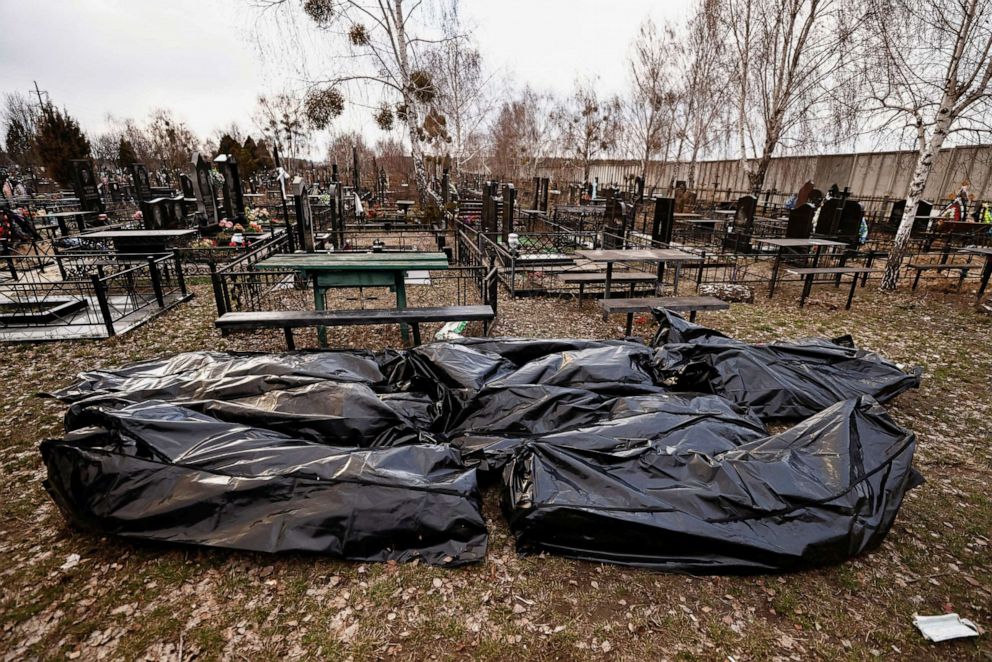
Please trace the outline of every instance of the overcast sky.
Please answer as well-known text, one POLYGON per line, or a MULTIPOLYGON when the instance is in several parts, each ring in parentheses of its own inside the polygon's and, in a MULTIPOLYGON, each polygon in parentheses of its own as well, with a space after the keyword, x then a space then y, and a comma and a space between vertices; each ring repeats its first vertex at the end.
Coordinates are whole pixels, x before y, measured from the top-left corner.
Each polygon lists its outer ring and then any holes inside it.
MULTIPOLYGON (((249 0, 0 0, 0 20, 5 27, 0 44, 0 91, 33 91, 33 80, 56 104, 66 107, 87 132, 98 133, 105 129, 108 112, 119 118, 145 119, 158 106, 171 109, 203 138, 236 121, 246 129, 254 130, 250 118, 258 94, 283 90, 289 69, 280 58, 261 57, 254 29, 268 30, 249 0)), ((630 42, 643 17, 682 19, 691 0, 623 0, 613 3, 591 0, 461 0, 463 20, 472 27, 487 67, 505 72, 510 83, 522 87, 524 83, 566 94, 577 76, 598 76, 603 92, 621 91, 626 79, 625 59, 630 42)), ((366 113, 353 112, 338 123, 337 129, 360 129, 372 139, 377 133, 366 113)), ((285 55, 294 55, 287 43, 285 55)))

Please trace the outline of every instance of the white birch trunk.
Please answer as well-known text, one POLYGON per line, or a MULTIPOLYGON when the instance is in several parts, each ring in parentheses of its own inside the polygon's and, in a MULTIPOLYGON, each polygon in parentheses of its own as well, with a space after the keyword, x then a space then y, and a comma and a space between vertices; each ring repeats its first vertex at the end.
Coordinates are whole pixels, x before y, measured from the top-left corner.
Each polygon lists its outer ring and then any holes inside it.
POLYGON ((406 120, 411 146, 411 154, 413 162, 415 181, 421 206, 428 202, 439 203, 439 197, 429 188, 424 160, 424 156, 419 137, 419 110, 410 85, 410 77, 411 73, 409 68, 405 30, 405 17, 402 6, 404 0, 395 0, 396 47, 403 85, 403 100, 406 107, 406 120))
POLYGON ((922 142, 907 197, 905 209, 888 258, 880 289, 890 291, 896 288, 900 270, 917 212, 918 203, 922 198, 937 155, 948 133, 953 117, 951 110, 953 100, 946 94, 938 114, 934 132, 929 141, 922 142))

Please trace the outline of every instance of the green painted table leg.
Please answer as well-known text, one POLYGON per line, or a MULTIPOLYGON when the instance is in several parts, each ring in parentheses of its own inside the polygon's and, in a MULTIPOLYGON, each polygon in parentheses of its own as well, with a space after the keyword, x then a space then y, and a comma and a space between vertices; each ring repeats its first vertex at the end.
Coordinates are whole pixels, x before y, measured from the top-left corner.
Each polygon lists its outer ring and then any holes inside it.
MULTIPOLYGON (((399 270, 395 275, 396 304, 398 309, 404 309, 406 306, 405 279, 405 272, 399 270)), ((409 344, 409 328, 407 324, 401 322, 400 328, 402 340, 405 345, 409 344)))
MULTIPOLYGON (((326 288, 315 285, 314 289, 315 305, 315 310, 320 311, 324 310, 326 304, 325 300, 326 294, 326 288)), ((318 343, 321 348, 326 348, 327 346, 326 326, 318 326, 317 329, 318 343)))

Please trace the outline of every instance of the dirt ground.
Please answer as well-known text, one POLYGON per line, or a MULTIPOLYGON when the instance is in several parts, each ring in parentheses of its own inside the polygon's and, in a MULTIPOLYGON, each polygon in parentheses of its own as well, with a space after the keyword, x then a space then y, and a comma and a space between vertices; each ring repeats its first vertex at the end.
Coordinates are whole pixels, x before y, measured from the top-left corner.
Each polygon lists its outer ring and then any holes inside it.
MULTIPOLYGON (((916 465, 928 482, 908 495, 894 527, 880 549, 837 566, 778 576, 691 577, 549 557, 520 557, 498 509, 496 488, 489 488, 484 502, 491 543, 485 563, 453 570, 416 565, 363 564, 305 555, 274 556, 180 546, 143 544, 102 537, 70 528, 43 489, 39 441, 59 434, 63 405, 33 395, 69 384, 77 372, 194 349, 282 350, 281 332, 221 336, 211 325, 215 311, 208 287, 195 285, 195 299, 125 336, 104 341, 4 346, 0 374, 5 394, 0 403, 0 654, 3 659, 524 659, 751 660, 784 659, 992 659, 992 399, 992 318, 975 312, 972 294, 950 294, 937 287, 889 295, 861 289, 852 311, 843 310, 843 290, 817 289, 805 311, 797 309, 798 288, 788 285, 773 299, 700 316, 700 322, 750 342, 852 333, 859 345, 925 371, 921 389, 900 396, 890 407, 896 420, 919 435, 916 465), (927 643, 911 623, 913 614, 938 614, 954 611, 985 628, 980 638, 939 644, 927 643)), ((601 320, 593 303, 551 298, 503 299, 493 335, 580 337, 620 337, 623 319, 601 320)), ((394 327, 332 329, 331 345, 358 347, 400 346, 394 327)), ((654 323, 640 315, 635 331, 650 338, 654 323)), ((300 333, 300 346, 312 345, 312 336, 300 333)))

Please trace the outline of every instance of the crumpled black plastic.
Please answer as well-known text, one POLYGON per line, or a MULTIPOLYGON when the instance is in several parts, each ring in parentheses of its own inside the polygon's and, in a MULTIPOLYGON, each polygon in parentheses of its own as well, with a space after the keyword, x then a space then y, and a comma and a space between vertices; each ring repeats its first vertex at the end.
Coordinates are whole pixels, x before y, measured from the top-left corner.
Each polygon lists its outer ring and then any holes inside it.
POLYGON ((318 552, 352 560, 376 561, 420 559, 431 564, 458 565, 483 560, 488 539, 474 470, 465 467, 456 448, 423 444, 374 449, 341 448, 248 426, 232 424, 172 403, 151 401, 115 409, 95 408, 87 413, 90 425, 68 433, 64 439, 44 441, 40 449, 49 473, 44 486, 69 519, 86 528, 127 537, 268 552, 291 551, 318 552))
MULTIPOLYGON (((590 454, 574 489, 606 503, 638 485, 610 472, 630 469, 650 454, 680 458, 697 468, 678 489, 727 512, 764 507, 759 490, 752 505, 715 458, 752 446, 769 435, 761 420, 773 412, 819 409, 866 391, 884 396, 904 387, 888 363, 835 343, 816 341, 787 350, 789 372, 780 359, 770 373, 784 391, 765 403, 759 397, 763 371, 748 372, 750 391, 736 401, 718 389, 706 357, 734 351, 756 362, 765 346, 750 346, 674 317, 667 333, 674 341, 660 348, 637 342, 559 339, 460 339, 402 351, 251 354, 194 352, 110 370, 84 372, 77 383, 52 395, 67 403, 65 439, 44 442, 42 451, 49 473, 46 487, 70 520, 104 533, 249 550, 320 552, 358 560, 421 559, 431 563, 468 563, 483 558, 487 536, 479 508, 478 479, 496 479, 507 464, 510 476, 521 476, 526 459, 590 454), (800 381, 829 370, 829 385, 810 388, 800 381)), ((602 529, 618 537, 603 559, 636 564, 644 525, 634 522, 630 539, 622 528, 602 529)), ((534 542, 523 493, 510 481, 507 508, 525 550, 534 542)), ((711 570, 786 568, 791 557, 742 567, 732 551, 714 558, 711 570)), ((592 536, 582 514, 573 533, 565 532, 574 513, 564 509, 564 518, 546 529, 561 536, 592 536)), ((818 512, 826 533, 849 515, 818 512)), ((884 426, 861 426, 876 442, 888 438, 884 426)), ((881 537, 880 520, 861 520, 869 536, 881 537)), ((816 444, 820 431, 803 431, 796 444, 816 444)), ((554 543, 543 540, 540 547, 554 552, 554 543)), ((785 463, 781 475, 799 468, 785 463)))
POLYGON ((669 311, 655 310, 660 326, 654 342, 658 349, 654 366, 661 378, 670 382, 675 390, 713 393, 750 408, 763 419, 802 419, 817 413, 838 402, 867 394, 882 403, 905 391, 919 386, 921 369, 917 368, 908 373, 876 353, 856 348, 849 335, 834 340, 810 339, 792 343, 749 344, 730 338, 719 332, 696 325, 669 311))
POLYGON ((176 401, 180 400, 223 399, 254 396, 270 391, 329 381, 372 384, 385 381, 373 354, 369 352, 335 352, 247 354, 202 351, 178 354, 169 358, 144 361, 111 371, 101 370, 81 373, 76 384, 51 394, 63 401, 76 402, 95 395, 119 394, 135 401, 154 399, 176 401))
POLYGON ((581 559, 695 573, 784 571, 837 562, 878 546, 893 523, 905 491, 920 479, 911 466, 916 436, 895 424, 875 400, 865 397, 842 402, 782 433, 711 453, 698 451, 691 435, 675 444, 617 438, 612 449, 606 439, 571 433, 550 435, 524 443, 505 471, 504 510, 522 552, 547 552, 581 559))
MULTIPOLYGON (((622 441, 636 444, 649 440, 669 446, 690 443, 695 450, 710 452, 728 449, 765 436, 767 431, 761 421, 749 412, 718 396, 662 392, 611 398, 601 396, 581 402, 553 401, 548 407, 545 400, 538 400, 537 414, 550 407, 552 415, 538 415, 520 421, 519 411, 511 408, 503 418, 480 417, 479 426, 473 426, 452 438, 451 443, 461 449, 466 463, 476 464, 486 477, 501 470, 519 448, 532 439, 567 445, 580 445, 584 448, 612 448, 622 441)), ((513 388, 544 389, 549 387, 530 386, 513 388)), ((561 395, 579 394, 583 391, 574 390, 561 395)), ((528 413, 534 410, 522 407, 528 413)))

